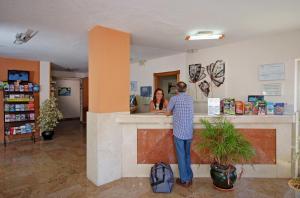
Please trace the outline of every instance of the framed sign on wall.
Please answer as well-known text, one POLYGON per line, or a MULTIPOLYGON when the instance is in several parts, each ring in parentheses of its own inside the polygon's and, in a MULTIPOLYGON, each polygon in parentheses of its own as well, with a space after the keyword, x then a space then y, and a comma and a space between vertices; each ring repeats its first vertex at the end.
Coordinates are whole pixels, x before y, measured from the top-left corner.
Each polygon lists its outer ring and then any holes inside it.
POLYGON ((285 76, 285 65, 282 63, 278 63, 280 64, 270 64, 260 65, 259 70, 259 80, 263 81, 280 80, 284 80, 285 76))
POLYGON ((266 96, 281 96, 282 94, 282 84, 280 83, 267 83, 262 85, 262 94, 266 96))
POLYGON ((71 87, 59 87, 58 90, 58 96, 71 96, 71 87))

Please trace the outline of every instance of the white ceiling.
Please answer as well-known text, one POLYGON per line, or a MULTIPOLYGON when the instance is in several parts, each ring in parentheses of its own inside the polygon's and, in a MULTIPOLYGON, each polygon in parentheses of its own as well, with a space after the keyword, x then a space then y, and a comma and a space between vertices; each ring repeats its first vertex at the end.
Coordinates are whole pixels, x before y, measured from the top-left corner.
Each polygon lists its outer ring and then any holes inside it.
POLYGON ((300 0, 193 0, 85 0, 0 0, 0 55, 4 56, 51 61, 66 68, 71 68, 81 70, 87 70, 87 31, 97 24, 129 32, 132 34, 132 43, 131 58, 134 60, 149 59, 173 54, 186 51, 188 49, 198 49, 225 44, 264 35, 300 29, 300 0), (198 30, 213 30, 225 33, 225 39, 212 41, 184 41, 185 34, 198 30), (24 31, 28 28, 39 30, 38 34, 25 45, 12 45, 16 33, 24 31))

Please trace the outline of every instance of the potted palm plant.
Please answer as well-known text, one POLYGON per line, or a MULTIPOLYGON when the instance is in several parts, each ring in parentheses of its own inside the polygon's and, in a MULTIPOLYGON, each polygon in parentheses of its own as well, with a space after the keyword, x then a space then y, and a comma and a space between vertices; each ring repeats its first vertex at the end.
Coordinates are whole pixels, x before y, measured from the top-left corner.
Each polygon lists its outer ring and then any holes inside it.
POLYGON ((57 125, 59 122, 63 117, 62 113, 59 111, 58 107, 57 100, 55 97, 51 96, 51 97, 43 102, 42 106, 40 109, 40 114, 37 120, 39 126, 41 131, 42 131, 42 135, 44 140, 51 140, 54 134, 54 130, 57 125))
POLYGON ((205 119, 201 119, 201 123, 204 127, 200 134, 200 141, 199 145, 200 149, 204 149, 209 155, 211 159, 211 167, 210 174, 214 184, 216 188, 229 190, 233 189, 233 185, 237 178, 236 167, 233 165, 236 163, 243 163, 251 159, 255 155, 255 151, 251 144, 247 141, 241 133, 235 128, 233 124, 225 118, 221 117, 217 117, 213 122, 209 122, 209 121, 205 119))
MULTIPOLYGON (((294 197, 300 197, 300 177, 298 177, 298 174, 297 176, 289 180, 288 183, 289 187, 293 190, 294 190, 295 195, 297 195, 294 197)), ((300 155, 300 153, 298 152, 294 154, 293 157, 293 162, 299 161, 300 155)), ((297 165, 296 167, 298 168, 297 165)))

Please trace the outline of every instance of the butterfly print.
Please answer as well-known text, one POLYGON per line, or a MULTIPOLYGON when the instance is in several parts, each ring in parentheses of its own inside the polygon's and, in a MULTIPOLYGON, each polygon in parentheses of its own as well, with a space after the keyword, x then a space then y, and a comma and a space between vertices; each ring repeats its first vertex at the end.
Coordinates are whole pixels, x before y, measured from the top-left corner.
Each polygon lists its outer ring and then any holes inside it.
POLYGON ((206 76, 205 72, 205 68, 200 64, 191 64, 193 65, 189 65, 189 74, 190 82, 192 83, 196 83, 205 78, 206 76))
POLYGON ((206 97, 208 97, 208 96, 210 92, 210 84, 205 80, 203 81, 199 84, 200 91, 201 90, 206 97))
POLYGON ((206 67, 207 71, 208 74, 211 80, 214 84, 214 85, 218 87, 224 83, 225 79, 225 62, 221 60, 218 60, 214 63, 212 63, 206 67))

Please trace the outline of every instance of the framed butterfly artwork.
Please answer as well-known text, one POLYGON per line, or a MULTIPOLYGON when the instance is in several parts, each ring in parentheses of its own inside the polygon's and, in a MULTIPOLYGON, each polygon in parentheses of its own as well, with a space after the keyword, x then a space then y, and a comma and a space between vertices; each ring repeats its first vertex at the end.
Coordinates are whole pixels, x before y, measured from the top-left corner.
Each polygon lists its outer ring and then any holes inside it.
POLYGON ((197 86, 196 82, 197 83, 202 80, 206 77, 205 71, 205 67, 201 67, 203 66, 200 64, 191 64, 193 65, 189 65, 189 78, 190 82, 195 84, 196 97, 196 101, 197 99, 197 86))
POLYGON ((217 60, 215 63, 211 63, 211 64, 207 66, 207 72, 210 78, 212 83, 216 86, 219 87, 224 83, 225 79, 225 62, 221 60, 217 60))
POLYGON ((220 87, 223 83, 224 85, 225 77, 225 62, 222 60, 217 60, 217 61, 210 64, 205 67, 202 66, 202 64, 195 64, 189 65, 189 80, 190 82, 195 84, 196 94, 196 101, 197 99, 197 88, 198 90, 198 87, 205 97, 209 96, 211 92, 213 87, 220 87))
POLYGON ((209 83, 205 80, 199 84, 199 87, 203 94, 204 94, 207 98, 210 92, 210 83, 209 83))
POLYGON ((191 64, 193 65, 189 65, 189 78, 191 83, 196 83, 205 78, 206 76, 205 72, 205 68, 200 64, 191 64))

